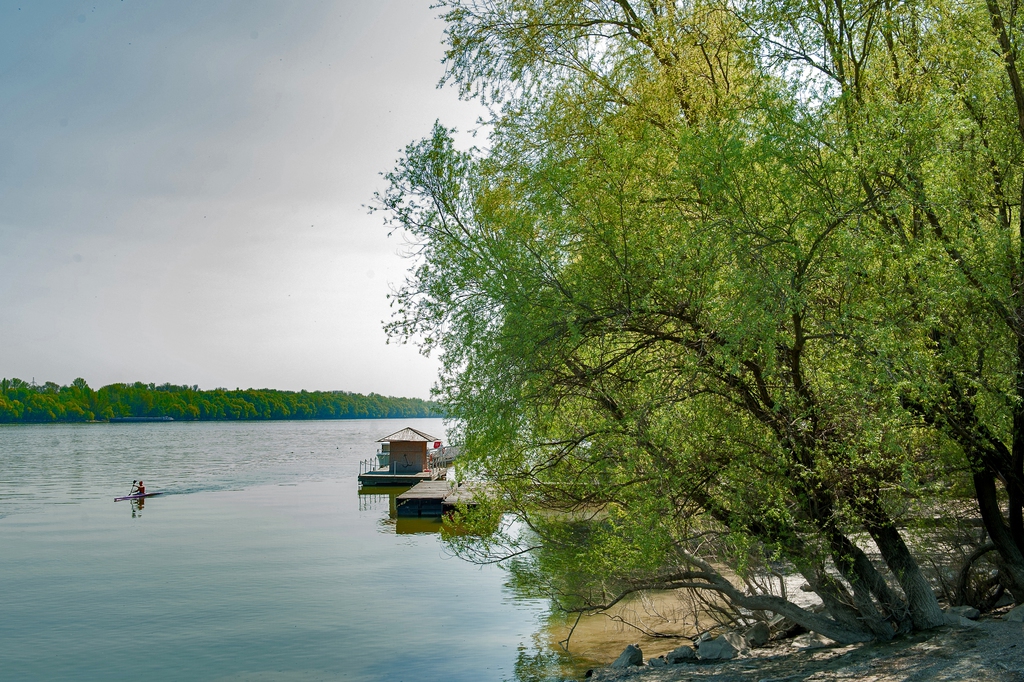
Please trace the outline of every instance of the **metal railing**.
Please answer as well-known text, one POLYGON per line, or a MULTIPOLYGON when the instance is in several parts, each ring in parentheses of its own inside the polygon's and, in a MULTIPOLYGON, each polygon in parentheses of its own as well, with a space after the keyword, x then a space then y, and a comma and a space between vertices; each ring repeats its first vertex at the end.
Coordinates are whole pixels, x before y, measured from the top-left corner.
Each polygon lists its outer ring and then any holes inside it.
POLYGON ((451 446, 446 446, 428 451, 427 460, 427 470, 430 472, 432 480, 441 480, 446 478, 448 470, 454 463, 455 458, 459 455, 458 448, 451 446))
POLYGON ((369 472, 376 471, 386 468, 390 468, 390 454, 385 451, 379 451, 374 457, 361 460, 359 467, 359 475, 369 472))

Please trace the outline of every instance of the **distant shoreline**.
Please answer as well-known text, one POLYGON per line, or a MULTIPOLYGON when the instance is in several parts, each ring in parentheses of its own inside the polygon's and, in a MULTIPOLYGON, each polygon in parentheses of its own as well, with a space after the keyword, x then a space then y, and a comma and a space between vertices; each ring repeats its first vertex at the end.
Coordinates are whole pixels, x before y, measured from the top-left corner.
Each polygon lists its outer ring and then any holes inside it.
POLYGON ((444 419, 444 415, 438 416, 414 417, 341 417, 337 418, 267 419, 251 419, 245 420, 223 419, 140 420, 126 421, 94 420, 74 421, 0 421, 0 427, 17 426, 82 425, 169 424, 167 425, 206 423, 237 423, 256 424, 286 422, 291 423, 368 421, 399 420, 444 419))
POLYGON ((40 385, 32 384, 19 379, 1 379, 0 384, 0 423, 73 423, 112 422, 117 423, 179 421, 291 421, 407 418, 439 418, 445 416, 442 406, 436 402, 419 399, 335 391, 282 391, 271 389, 223 389, 201 390, 196 386, 181 386, 169 384, 113 384, 94 390, 81 378, 64 387, 51 382, 40 385))

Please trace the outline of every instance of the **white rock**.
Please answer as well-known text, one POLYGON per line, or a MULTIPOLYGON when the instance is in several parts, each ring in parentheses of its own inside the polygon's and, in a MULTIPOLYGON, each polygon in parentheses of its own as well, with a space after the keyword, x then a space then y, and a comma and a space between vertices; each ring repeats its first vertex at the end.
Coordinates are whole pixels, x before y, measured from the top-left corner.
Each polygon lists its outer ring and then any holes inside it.
POLYGON ((781 615, 775 615, 769 622, 770 631, 779 632, 785 632, 791 629, 795 624, 793 621, 786 617, 781 615))
POLYGON ((946 625, 963 628, 970 628, 979 627, 979 624, 962 616, 952 613, 946 613, 944 616, 944 621, 946 625))
POLYGON ((701 660, 720 660, 731 659, 736 656, 737 651, 725 637, 717 637, 717 638, 700 642, 698 650, 698 655, 701 660))
POLYGON ((720 637, 725 639, 738 653, 743 653, 749 650, 749 645, 744 635, 734 631, 727 631, 720 637))
POLYGON ((790 645, 795 648, 801 650, 820 648, 834 645, 834 641, 815 632, 809 632, 793 639, 790 645))
POLYGON ((1017 606, 1008 612, 1003 618, 1005 621, 1014 622, 1024 622, 1024 604, 1017 606))
POLYGON ((768 624, 764 622, 757 622, 744 633, 744 637, 749 647, 754 648, 763 646, 769 641, 770 635, 770 629, 768 624))
POLYGON ((611 664, 610 668, 625 668, 633 666, 643 666, 643 657, 642 650, 637 646, 632 644, 627 646, 616 660, 611 664))
POLYGON ((963 617, 972 620, 977 620, 980 616, 979 610, 969 605, 965 605, 961 606, 954 606, 946 608, 946 613, 963 617))

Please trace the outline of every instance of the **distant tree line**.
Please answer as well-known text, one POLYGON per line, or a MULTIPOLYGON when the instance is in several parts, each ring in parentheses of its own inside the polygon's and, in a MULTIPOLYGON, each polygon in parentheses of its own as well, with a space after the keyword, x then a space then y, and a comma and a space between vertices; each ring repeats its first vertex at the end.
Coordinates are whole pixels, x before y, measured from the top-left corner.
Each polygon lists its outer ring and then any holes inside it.
POLYGON ((292 392, 267 389, 230 390, 222 388, 202 390, 195 386, 135 382, 131 384, 116 383, 94 390, 81 377, 63 387, 51 381, 37 386, 17 378, 0 380, 0 423, 17 423, 81 422, 129 417, 170 417, 176 420, 253 420, 395 418, 442 417, 439 404, 421 399, 388 397, 372 393, 368 395, 339 391, 292 392))

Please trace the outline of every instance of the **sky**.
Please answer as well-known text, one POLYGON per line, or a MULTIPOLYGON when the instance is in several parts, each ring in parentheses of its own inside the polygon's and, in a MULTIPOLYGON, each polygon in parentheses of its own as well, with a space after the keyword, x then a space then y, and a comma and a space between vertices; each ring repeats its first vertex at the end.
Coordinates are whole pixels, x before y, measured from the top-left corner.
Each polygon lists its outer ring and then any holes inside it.
POLYGON ((402 281, 409 266, 400 236, 388 237, 382 216, 367 214, 374 192, 386 188, 380 173, 392 169, 404 145, 428 135, 435 119, 461 130, 467 140, 482 112, 476 103, 460 101, 453 87, 440 88, 443 26, 426 0, 313 0, 272 2, 209 0, 0 2, 0 214, 0 376, 66 384, 81 376, 93 386, 136 381, 220 387, 332 390, 427 398, 439 365, 412 345, 388 344, 381 322, 390 318, 388 291, 402 281))

